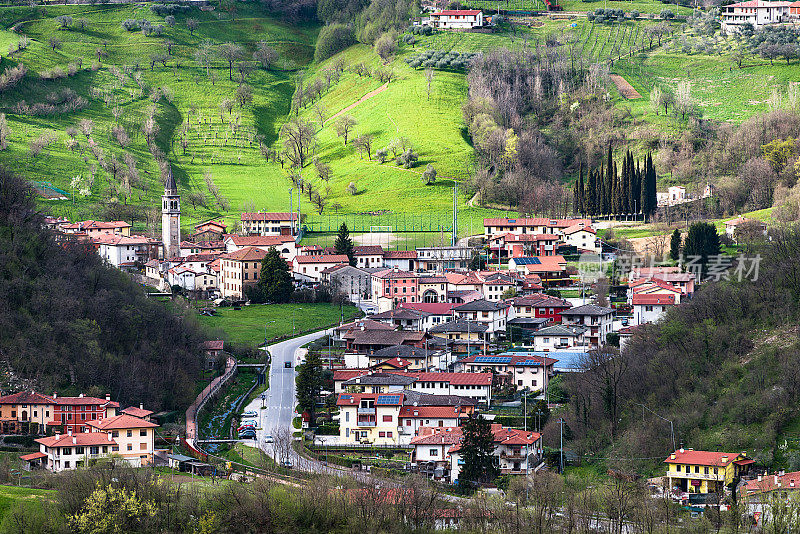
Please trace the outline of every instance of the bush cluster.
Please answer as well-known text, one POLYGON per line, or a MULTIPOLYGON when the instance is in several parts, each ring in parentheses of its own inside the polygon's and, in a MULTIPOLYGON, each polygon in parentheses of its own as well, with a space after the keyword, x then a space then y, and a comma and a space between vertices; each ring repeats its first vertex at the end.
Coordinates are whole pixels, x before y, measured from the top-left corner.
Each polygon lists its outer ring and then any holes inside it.
POLYGON ((414 69, 421 67, 425 68, 429 67, 439 69, 466 70, 470 64, 479 54, 467 52, 461 53, 452 51, 448 52, 439 50, 435 51, 429 51, 423 52, 417 55, 408 57, 405 61, 414 69))
POLYGON ((428 36, 433 35, 434 31, 433 27, 426 25, 420 26, 410 26, 407 31, 411 34, 418 35, 428 36))
POLYGON ((155 14, 161 16, 174 15, 179 14, 183 14, 187 13, 191 10, 190 6, 172 3, 168 4, 154 4, 150 6, 150 10, 155 14))
POLYGON ((588 20, 600 23, 607 22, 611 23, 614 22, 622 22, 625 18, 625 12, 621 9, 607 9, 599 8, 594 11, 587 12, 587 16, 588 20))

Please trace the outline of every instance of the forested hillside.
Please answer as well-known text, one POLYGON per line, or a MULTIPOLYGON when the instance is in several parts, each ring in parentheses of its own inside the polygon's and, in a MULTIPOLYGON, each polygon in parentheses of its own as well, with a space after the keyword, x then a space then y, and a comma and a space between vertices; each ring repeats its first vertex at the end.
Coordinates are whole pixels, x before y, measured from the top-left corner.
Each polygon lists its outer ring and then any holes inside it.
MULTIPOLYGON (((708 284, 686 303, 670 311, 664 321, 639 328, 620 354, 597 355, 587 362, 587 372, 571 374, 566 384, 571 398, 569 423, 574 439, 573 444, 581 454, 610 453, 601 455, 616 458, 657 458, 672 448, 669 423, 659 416, 673 422, 677 445, 710 450, 749 451, 764 465, 800 469, 800 451, 792 444, 780 448, 788 434, 795 435, 799 412, 797 401, 800 390, 800 344, 798 337, 800 286, 800 229, 777 230, 771 242, 754 251, 763 255, 755 280, 725 281, 708 284)), ((743 272, 752 278, 751 261, 743 272)))
POLYGON ((100 394, 109 393, 123 404, 143 402, 152 409, 170 409, 188 405, 195 394, 195 385, 201 366, 201 331, 193 319, 176 314, 160 303, 148 299, 143 290, 125 274, 104 264, 99 255, 77 243, 56 244, 42 225, 42 216, 35 208, 33 191, 23 179, 0 168, 0 355, 17 375, 35 380, 36 386, 47 392, 100 394))

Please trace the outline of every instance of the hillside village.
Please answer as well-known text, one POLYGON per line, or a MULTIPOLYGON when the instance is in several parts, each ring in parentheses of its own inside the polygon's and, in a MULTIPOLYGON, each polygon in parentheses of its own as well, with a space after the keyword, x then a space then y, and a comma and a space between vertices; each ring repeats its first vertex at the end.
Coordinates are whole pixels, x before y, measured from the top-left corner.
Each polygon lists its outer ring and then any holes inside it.
POLYGON ((0 362, 0 505, 0 532, 425 532, 444 530, 475 532, 796 532, 800 519, 800 413, 797 405, 800 178, 800 2, 756 0, 718 4, 646 0, 596 5, 590 0, 390 0, 218 0, 131 3, 124 1, 0 6, 0 127, 0 247, 1 307, 0 362))

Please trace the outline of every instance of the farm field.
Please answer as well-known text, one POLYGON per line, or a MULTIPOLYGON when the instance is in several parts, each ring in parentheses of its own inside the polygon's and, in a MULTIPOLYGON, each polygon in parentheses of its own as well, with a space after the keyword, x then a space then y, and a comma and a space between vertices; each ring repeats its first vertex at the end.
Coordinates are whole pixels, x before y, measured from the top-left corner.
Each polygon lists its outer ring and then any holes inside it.
POLYGON ((293 319, 296 332, 325 325, 338 324, 343 310, 345 321, 358 316, 359 312, 354 306, 345 306, 342 310, 337 306, 326 303, 305 303, 301 304, 280 304, 243 306, 239 311, 229 307, 216 308, 217 316, 199 316, 199 322, 230 342, 256 346, 263 343, 265 332, 268 339, 278 336, 291 335, 293 331, 293 319))

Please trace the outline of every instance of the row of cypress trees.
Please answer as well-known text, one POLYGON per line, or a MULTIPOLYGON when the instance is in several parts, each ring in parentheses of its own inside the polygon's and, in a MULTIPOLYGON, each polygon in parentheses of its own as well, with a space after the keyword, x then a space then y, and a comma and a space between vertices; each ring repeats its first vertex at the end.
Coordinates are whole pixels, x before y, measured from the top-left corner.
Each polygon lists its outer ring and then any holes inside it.
POLYGON ((612 150, 609 145, 606 161, 597 169, 590 169, 585 181, 583 166, 579 169, 579 177, 574 186, 574 204, 576 212, 585 215, 610 215, 615 216, 643 214, 647 219, 657 208, 656 190, 656 174, 650 152, 646 157, 642 166, 628 150, 623 159, 620 172, 613 158, 612 150))

